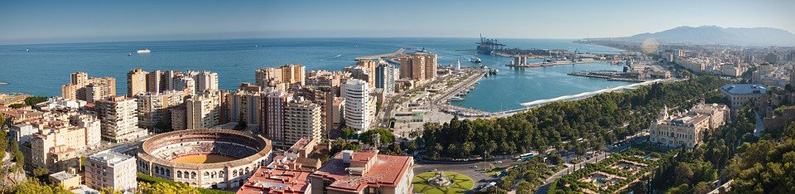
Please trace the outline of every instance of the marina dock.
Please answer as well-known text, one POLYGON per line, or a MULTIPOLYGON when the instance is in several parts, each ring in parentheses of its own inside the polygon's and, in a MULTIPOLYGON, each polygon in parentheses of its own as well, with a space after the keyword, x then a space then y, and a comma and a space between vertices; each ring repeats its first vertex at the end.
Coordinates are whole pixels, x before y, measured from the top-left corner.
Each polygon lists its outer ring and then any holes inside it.
POLYGON ((480 69, 474 74, 469 77, 465 80, 460 82, 452 87, 447 88, 441 91, 440 92, 441 96, 432 98, 432 103, 438 107, 442 112, 454 113, 463 114, 487 114, 487 112, 479 110, 464 107, 456 106, 447 103, 451 100, 463 100, 462 95, 464 95, 470 90, 474 88, 474 85, 478 83, 480 79, 491 74, 488 70, 484 69, 480 69))
POLYGON ((570 73, 566 75, 577 76, 606 79, 610 81, 616 81, 637 82, 643 82, 647 80, 641 78, 635 73, 628 72, 612 71, 579 71, 570 73))
POLYGON ((542 67, 547 67, 563 65, 568 65, 583 64, 588 63, 603 62, 599 60, 588 60, 586 61, 566 61, 546 62, 527 63, 523 64, 506 64, 506 66, 511 67, 529 68, 542 67))

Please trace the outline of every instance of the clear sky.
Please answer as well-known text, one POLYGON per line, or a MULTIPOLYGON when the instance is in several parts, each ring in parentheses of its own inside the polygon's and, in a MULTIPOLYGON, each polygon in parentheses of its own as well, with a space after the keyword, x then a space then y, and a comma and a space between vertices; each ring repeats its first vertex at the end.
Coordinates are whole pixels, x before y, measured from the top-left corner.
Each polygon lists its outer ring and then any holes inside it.
POLYGON ((723 27, 773 27, 795 32, 795 0, 762 0, 756 1, 718 0, 702 1, 668 0, 662 1, 626 0, 596 1, 592 0, 570 1, 471 1, 467 0, 427 1, 330 0, 310 1, 295 0, 285 1, 210 1, 202 0, 180 1, 152 1, 146 0, 124 1, 26 1, 4 0, 0 2, 0 44, 145 40, 254 38, 305 37, 477 37, 479 33, 496 38, 543 38, 560 39, 628 36, 640 33, 661 31, 679 26, 717 25, 723 27))

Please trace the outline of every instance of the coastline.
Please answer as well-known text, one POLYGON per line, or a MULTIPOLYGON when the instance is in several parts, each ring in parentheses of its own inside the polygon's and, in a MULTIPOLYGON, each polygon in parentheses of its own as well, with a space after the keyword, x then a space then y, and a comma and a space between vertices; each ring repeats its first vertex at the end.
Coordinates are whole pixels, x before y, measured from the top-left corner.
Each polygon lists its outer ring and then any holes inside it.
MULTIPOLYGON (((457 114, 448 112, 444 112, 448 114, 452 114, 466 118, 496 118, 509 116, 518 113, 530 110, 534 107, 540 106, 547 103, 569 100, 577 100, 586 98, 603 93, 629 89, 635 89, 641 86, 656 83, 662 81, 677 81, 674 79, 659 79, 649 80, 613 79, 605 79, 609 81, 632 82, 637 82, 632 84, 585 92, 569 95, 565 95, 552 98, 541 99, 528 102, 520 103, 523 107, 508 110, 493 112, 486 111, 474 108, 465 107, 451 104, 448 100, 444 105, 465 110, 476 110, 471 112, 475 114, 457 114)), ((599 63, 610 62, 607 60, 595 60, 591 61, 568 61, 553 63, 539 62, 532 65, 504 65, 513 69, 520 69, 542 67, 549 67, 567 65, 585 64, 592 63, 599 63)), ((602 46, 619 50, 623 52, 627 50, 619 48, 602 45, 584 43, 579 40, 571 40, 571 42, 577 44, 602 46)), ((515 57, 514 55, 510 55, 499 53, 493 53, 492 56, 503 57, 515 57)), ((577 72, 568 72, 567 76, 579 76, 571 74, 577 72)), ((532 56, 528 58, 544 58, 541 56, 532 56)))

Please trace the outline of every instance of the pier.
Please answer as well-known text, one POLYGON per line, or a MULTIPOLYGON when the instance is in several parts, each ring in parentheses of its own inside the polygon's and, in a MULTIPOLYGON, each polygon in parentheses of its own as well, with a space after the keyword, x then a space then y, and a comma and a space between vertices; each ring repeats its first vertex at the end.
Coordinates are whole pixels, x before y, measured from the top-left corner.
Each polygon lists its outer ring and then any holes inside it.
POLYGON ((396 58, 404 55, 406 49, 404 48, 399 48, 398 50, 392 53, 383 54, 377 55, 368 56, 356 57, 355 60, 370 60, 384 58, 396 58))
POLYGON ((625 72, 615 71, 579 71, 577 72, 568 73, 567 75, 576 76, 596 78, 606 79, 610 81, 616 81, 637 82, 642 82, 646 79, 640 79, 638 73, 625 72))
POLYGON ((489 113, 484 111, 468 108, 451 105, 447 102, 451 99, 462 93, 464 93, 468 90, 472 88, 478 81, 484 77, 489 75, 489 71, 484 69, 480 69, 475 71, 474 75, 470 76, 465 80, 458 83, 452 87, 447 88, 440 92, 440 96, 432 98, 432 104, 439 108, 442 112, 453 113, 480 114, 484 114, 489 113))
POLYGON ((505 66, 512 67, 525 68, 530 67, 528 68, 541 67, 546 67, 564 65, 568 65, 581 64, 590 63, 605 62, 602 60, 595 60, 591 58, 582 58, 567 60, 566 59, 562 60, 545 59, 545 62, 528 63, 526 59, 533 58, 540 58, 538 57, 534 57, 518 56, 510 63, 505 66))

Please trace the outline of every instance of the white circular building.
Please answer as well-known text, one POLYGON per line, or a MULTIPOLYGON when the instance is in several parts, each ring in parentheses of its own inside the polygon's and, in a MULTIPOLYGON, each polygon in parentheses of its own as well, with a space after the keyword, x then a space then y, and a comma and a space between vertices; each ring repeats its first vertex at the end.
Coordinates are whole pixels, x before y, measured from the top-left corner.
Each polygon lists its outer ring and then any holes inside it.
POLYGON ((272 146, 271 141, 263 137, 244 132, 225 129, 197 129, 193 130, 183 130, 160 134, 152 137, 141 144, 138 149, 137 158, 137 167, 139 172, 149 175, 187 184, 195 187, 212 188, 217 188, 221 189, 240 186, 262 165, 267 165, 270 159, 272 146))

